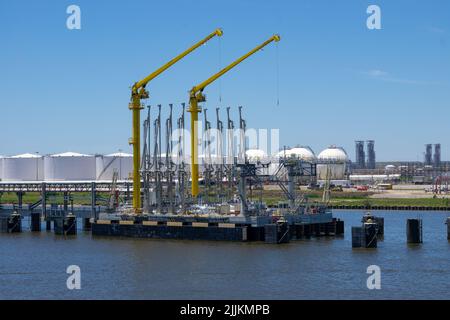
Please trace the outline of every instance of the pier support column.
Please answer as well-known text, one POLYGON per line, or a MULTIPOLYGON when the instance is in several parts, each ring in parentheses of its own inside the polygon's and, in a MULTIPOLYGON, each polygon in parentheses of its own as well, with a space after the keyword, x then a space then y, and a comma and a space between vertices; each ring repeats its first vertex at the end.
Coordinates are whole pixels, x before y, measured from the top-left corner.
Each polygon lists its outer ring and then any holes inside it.
POLYGON ((450 240, 450 217, 448 217, 446 222, 447 226, 447 239, 450 240))
POLYGON ((76 216, 71 214, 70 214, 65 217, 59 217, 54 219, 54 230, 55 234, 60 235, 76 235, 77 233, 77 223, 76 216))
POLYGON ((63 209, 65 214, 68 214, 68 210, 69 196, 67 191, 66 190, 63 194, 63 209))
POLYGON ((22 191, 20 191, 16 192, 16 193, 18 200, 18 213, 20 214, 22 213, 23 205, 23 195, 26 194, 22 191))
POLYGON ((92 228, 91 220, 90 219, 92 218, 83 218, 83 223, 82 225, 83 231, 90 231, 92 228))
POLYGON ((344 225, 344 221, 343 221, 339 219, 337 219, 336 222, 336 235, 343 235, 344 233, 345 226, 344 225))
POLYGON ((91 217, 97 220, 96 205, 96 184, 97 183, 93 182, 91 184, 91 217))
POLYGON ((423 242, 422 235, 422 220, 420 219, 407 219, 406 227, 407 239, 407 243, 413 243, 417 244, 423 242))
POLYGON ((22 224, 21 226, 22 221, 21 216, 19 213, 15 212, 8 218, 8 226, 7 226, 9 234, 10 233, 18 233, 22 231, 22 224))
MULTIPOLYGON (((46 196, 47 198, 46 189, 46 184, 44 183, 42 183, 41 188, 41 194, 42 204, 41 202, 42 210, 42 216, 45 218, 47 218, 46 203, 46 196)), ((48 227, 48 221, 47 224, 47 230, 49 230, 48 227)))
POLYGON ((46 220, 46 231, 51 231, 51 220, 46 220))
POLYGON ((33 209, 30 213, 31 225, 31 231, 33 232, 37 232, 41 231, 41 217, 39 212, 34 212, 33 209))

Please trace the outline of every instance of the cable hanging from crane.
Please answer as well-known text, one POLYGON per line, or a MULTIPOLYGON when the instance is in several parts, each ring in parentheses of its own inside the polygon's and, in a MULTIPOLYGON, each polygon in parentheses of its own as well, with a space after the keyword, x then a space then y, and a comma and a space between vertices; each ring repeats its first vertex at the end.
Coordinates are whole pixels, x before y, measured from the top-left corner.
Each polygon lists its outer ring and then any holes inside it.
POLYGON ((276 90, 277 102, 277 106, 278 108, 280 104, 279 97, 279 44, 280 43, 276 42, 276 78, 276 90))

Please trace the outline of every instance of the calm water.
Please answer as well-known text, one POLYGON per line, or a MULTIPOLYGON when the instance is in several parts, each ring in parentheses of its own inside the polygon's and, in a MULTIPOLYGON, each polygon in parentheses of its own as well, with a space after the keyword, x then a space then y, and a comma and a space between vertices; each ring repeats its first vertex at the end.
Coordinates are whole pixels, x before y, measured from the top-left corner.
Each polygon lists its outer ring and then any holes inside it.
POLYGON ((291 242, 286 245, 274 245, 239 243, 230 243, 93 238, 87 233, 81 233, 75 237, 65 239, 50 232, 32 233, 28 231, 16 235, 0 234, 0 299, 383 299, 387 298, 406 299, 450 299, 450 244, 447 239, 445 220, 449 213, 411 212, 375 212, 376 216, 385 216, 385 236, 376 250, 351 249, 351 226, 359 225, 363 212, 350 212, 336 211, 334 215, 345 220, 346 234, 342 239, 324 238, 291 242), (417 246, 407 246, 405 238, 405 220, 418 217, 423 218, 424 244, 417 246), (382 271, 381 290, 368 290, 366 286, 366 268, 371 264, 379 265, 382 271), (78 265, 81 269, 82 290, 67 290, 66 285, 66 269, 68 265, 78 265))

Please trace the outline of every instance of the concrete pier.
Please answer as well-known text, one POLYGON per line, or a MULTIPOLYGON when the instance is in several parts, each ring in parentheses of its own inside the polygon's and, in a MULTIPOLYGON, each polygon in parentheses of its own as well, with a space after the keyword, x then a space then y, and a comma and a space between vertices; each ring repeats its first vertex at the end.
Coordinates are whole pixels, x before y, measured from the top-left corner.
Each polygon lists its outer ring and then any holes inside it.
POLYGON ((406 228, 407 239, 407 243, 418 244, 423 242, 422 233, 422 220, 420 219, 407 219, 406 228))

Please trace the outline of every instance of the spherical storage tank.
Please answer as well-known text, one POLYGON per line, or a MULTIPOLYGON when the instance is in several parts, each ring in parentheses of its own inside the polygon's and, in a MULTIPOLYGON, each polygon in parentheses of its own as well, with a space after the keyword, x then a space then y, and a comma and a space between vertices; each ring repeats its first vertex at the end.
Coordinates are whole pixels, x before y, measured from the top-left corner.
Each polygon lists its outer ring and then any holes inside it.
POLYGON ((27 153, 10 157, 6 157, 1 160, 2 164, 2 172, 1 176, 3 181, 38 181, 43 179, 44 172, 43 157, 36 154, 27 153))
POLYGON ((322 151, 318 156, 317 175, 319 180, 327 180, 327 175, 330 180, 346 180, 346 168, 348 160, 348 156, 344 149, 336 146, 332 146, 322 151))
POLYGON ((293 157, 304 161, 313 162, 317 159, 313 151, 308 147, 295 147, 297 148, 293 148, 286 151, 285 154, 288 157, 293 157))
MULTIPOLYGON (((280 151, 272 158, 272 162, 269 167, 269 173, 273 175, 277 171, 279 166, 278 162, 280 158, 284 158, 284 157, 288 158, 290 157, 294 158, 299 159, 306 162, 312 162, 312 163, 316 162, 317 158, 313 151, 310 147, 296 147, 294 148, 280 151)), ((282 174, 287 174, 283 167, 282 174)))
POLYGON ((255 163, 259 161, 264 161, 267 157, 266 153, 262 150, 258 149, 248 149, 250 150, 246 150, 245 153, 247 158, 250 163, 255 163))
POLYGON ((48 181, 94 181, 96 177, 96 163, 95 156, 70 152, 46 156, 44 160, 45 180, 48 181))
POLYGON ((96 157, 96 180, 112 180, 115 170, 118 174, 118 180, 124 180, 129 179, 133 169, 133 157, 131 154, 123 153, 115 153, 96 157))

